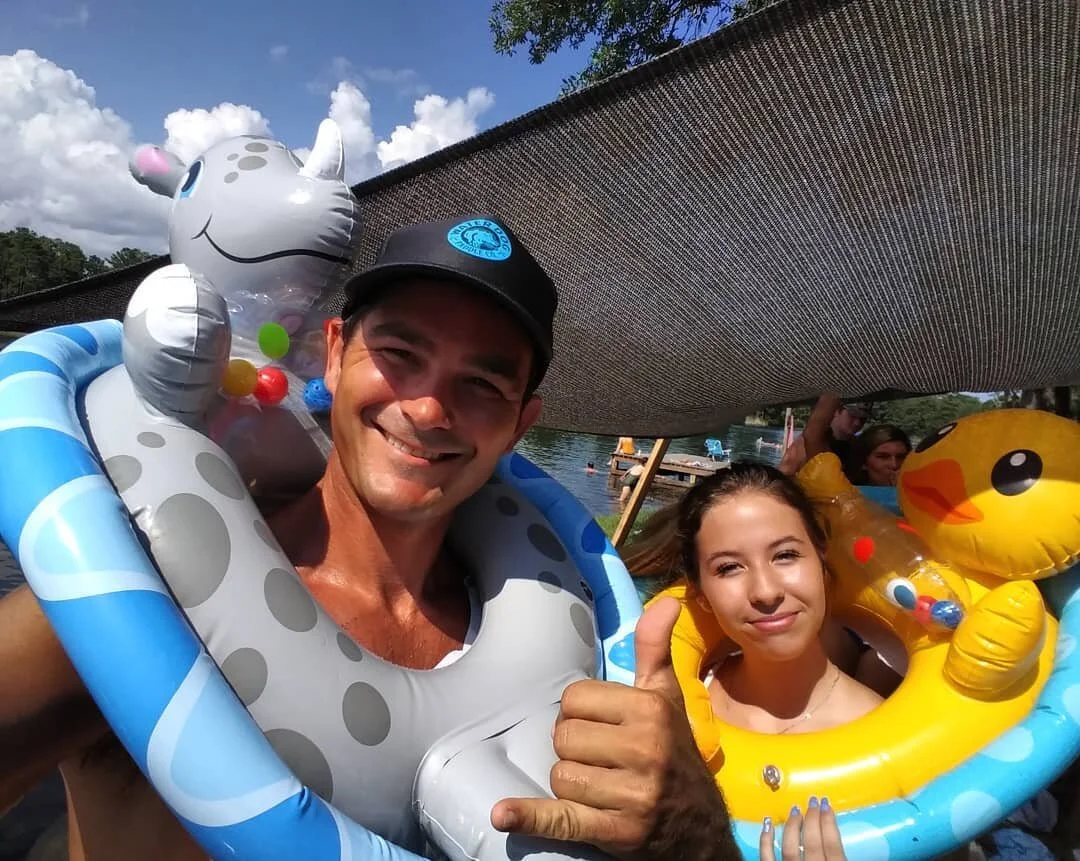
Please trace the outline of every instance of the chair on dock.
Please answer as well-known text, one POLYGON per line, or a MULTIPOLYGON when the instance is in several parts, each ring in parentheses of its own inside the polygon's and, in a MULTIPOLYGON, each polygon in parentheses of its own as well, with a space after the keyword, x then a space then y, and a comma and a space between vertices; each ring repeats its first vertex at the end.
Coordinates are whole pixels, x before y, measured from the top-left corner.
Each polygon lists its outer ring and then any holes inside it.
POLYGON ((705 439, 705 446, 710 459, 714 461, 719 460, 730 460, 730 452, 724 446, 721 440, 713 438, 705 439))

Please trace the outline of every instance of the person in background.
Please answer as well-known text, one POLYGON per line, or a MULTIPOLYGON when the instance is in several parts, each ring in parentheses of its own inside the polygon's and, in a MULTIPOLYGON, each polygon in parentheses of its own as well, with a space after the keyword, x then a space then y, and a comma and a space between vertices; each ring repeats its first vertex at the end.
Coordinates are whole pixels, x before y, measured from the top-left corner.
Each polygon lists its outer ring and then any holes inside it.
MULTIPOLYGON (((829 424, 829 447, 838 456, 842 463, 846 463, 851 456, 854 439, 864 425, 870 413, 869 405, 860 403, 848 403, 837 408, 829 424)), ((786 449, 779 466, 780 470, 788 475, 794 476, 808 459, 804 436, 800 436, 786 449)))
POLYGON ((624 509, 628 502, 631 494, 634 488, 640 479, 644 471, 644 464, 636 463, 629 468, 621 480, 621 489, 619 501, 620 509, 624 509))
POLYGON ((855 485, 884 487, 896 485, 898 473, 905 459, 912 449, 909 437, 903 430, 893 425, 881 424, 866 429, 855 438, 848 461, 842 461, 846 477, 855 485))
POLYGON ((632 455, 636 454, 637 450, 635 442, 632 437, 619 437, 615 451, 615 455, 632 455))

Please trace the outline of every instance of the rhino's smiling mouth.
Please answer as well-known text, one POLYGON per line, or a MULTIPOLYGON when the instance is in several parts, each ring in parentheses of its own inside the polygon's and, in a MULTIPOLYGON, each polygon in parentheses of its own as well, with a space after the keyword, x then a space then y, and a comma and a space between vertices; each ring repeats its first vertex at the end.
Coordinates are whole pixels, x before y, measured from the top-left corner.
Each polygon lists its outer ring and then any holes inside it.
POLYGON ((243 257, 229 253, 215 242, 208 231, 212 218, 212 214, 203 227, 192 239, 204 238, 220 255, 233 262, 245 264, 254 264, 294 256, 304 256, 318 258, 331 263, 349 265, 349 258, 325 252, 306 249, 291 249, 277 251, 262 255, 251 257, 243 257))

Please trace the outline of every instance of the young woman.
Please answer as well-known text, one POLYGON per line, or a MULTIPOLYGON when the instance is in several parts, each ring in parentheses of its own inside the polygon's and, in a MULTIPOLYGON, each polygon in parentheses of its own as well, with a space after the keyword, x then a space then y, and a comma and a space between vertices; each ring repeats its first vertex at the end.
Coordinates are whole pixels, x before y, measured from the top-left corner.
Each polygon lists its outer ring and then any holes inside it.
POLYGON ((726 722, 758 732, 776 734, 813 732, 849 722, 877 707, 882 698, 842 671, 831 659, 822 636, 828 607, 828 575, 824 562, 825 536, 809 501, 791 479, 770 466, 740 462, 693 486, 680 503, 677 528, 682 570, 739 651, 717 662, 706 677, 715 713, 726 722))
POLYGON ((868 486, 895 486, 900 468, 912 448, 909 437, 904 431, 893 425, 882 424, 868 428, 854 440, 849 457, 844 464, 845 473, 852 484, 868 486))

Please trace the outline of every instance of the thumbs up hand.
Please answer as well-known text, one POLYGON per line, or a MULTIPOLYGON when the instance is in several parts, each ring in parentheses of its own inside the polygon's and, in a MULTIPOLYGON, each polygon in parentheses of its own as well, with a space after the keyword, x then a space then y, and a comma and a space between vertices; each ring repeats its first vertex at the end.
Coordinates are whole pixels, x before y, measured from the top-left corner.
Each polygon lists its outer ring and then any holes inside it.
POLYGON ((647 608, 635 630, 636 671, 634 688, 591 679, 574 683, 565 689, 553 734, 555 752, 559 758, 549 776, 555 799, 504 798, 492 809, 491 824, 500 831, 591 844, 624 861, 667 858, 707 861, 739 860, 723 798, 700 757, 686 717, 682 695, 671 665, 670 642, 680 607, 675 599, 664 599, 647 608))

